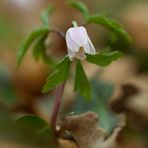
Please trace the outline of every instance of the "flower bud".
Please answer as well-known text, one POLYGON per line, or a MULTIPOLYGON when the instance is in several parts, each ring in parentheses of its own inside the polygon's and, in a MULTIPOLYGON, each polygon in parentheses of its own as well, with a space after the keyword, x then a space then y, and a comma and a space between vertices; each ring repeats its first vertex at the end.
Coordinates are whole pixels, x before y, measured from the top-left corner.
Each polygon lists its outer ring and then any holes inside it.
POLYGON ((96 52, 96 51, 87 33, 85 28, 81 26, 77 27, 72 27, 67 30, 66 35, 66 41, 68 49, 68 55, 71 61, 72 60, 75 58, 75 57, 81 60, 84 60, 86 57, 85 53, 90 54, 95 54, 96 52))

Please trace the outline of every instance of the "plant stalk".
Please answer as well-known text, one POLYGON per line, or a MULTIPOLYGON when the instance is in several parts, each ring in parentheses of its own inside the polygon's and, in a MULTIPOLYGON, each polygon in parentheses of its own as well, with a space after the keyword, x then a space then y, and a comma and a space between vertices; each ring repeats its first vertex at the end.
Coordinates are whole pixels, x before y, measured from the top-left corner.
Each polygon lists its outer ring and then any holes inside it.
POLYGON ((56 133, 56 127, 57 119, 59 111, 61 104, 63 94, 65 86, 65 81, 64 83, 57 87, 56 91, 55 92, 55 103, 52 111, 50 125, 51 123, 51 127, 54 133, 56 133))
POLYGON ((55 28, 51 28, 50 31, 50 33, 54 33, 58 35, 60 36, 58 37, 61 37, 65 42, 65 33, 60 31, 61 30, 59 30, 55 28))

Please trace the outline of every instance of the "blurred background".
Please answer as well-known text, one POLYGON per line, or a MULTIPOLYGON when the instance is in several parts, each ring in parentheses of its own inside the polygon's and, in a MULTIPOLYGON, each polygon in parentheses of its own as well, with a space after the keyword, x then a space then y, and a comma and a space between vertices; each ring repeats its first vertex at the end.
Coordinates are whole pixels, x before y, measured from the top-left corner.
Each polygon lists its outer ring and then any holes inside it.
MULTIPOLYGON (((103 95, 98 94, 99 99, 104 99, 103 96, 107 97, 106 102, 105 102, 112 112, 119 115, 123 114, 127 121, 127 125, 118 139, 120 148, 148 148, 148 0, 98 0, 82 0, 88 7, 92 14, 99 13, 104 14, 118 21, 132 37, 133 41, 132 45, 128 45, 121 39, 114 38, 112 34, 101 27, 94 25, 87 25, 88 32, 97 50, 103 49, 108 46, 111 46, 113 50, 121 50, 125 55, 119 60, 104 68, 99 68, 84 62, 85 69, 89 78, 93 79, 97 77, 98 81, 98 86, 95 85, 96 89, 102 89, 103 95), (110 91, 103 91, 109 87, 110 91)), ((66 4, 64 0, 1 0, 0 3, 0 107, 6 109, 0 109, 0 122, 4 121, 3 115, 7 112, 10 113, 16 118, 24 114, 34 114, 38 115, 49 122, 49 119, 54 99, 53 96, 53 91, 43 95, 41 91, 47 77, 51 70, 50 66, 45 63, 41 60, 36 61, 36 60, 32 58, 32 54, 29 49, 22 64, 19 69, 16 69, 16 55, 19 45, 26 35, 36 27, 41 26, 41 22, 39 16, 42 10, 47 7, 48 4, 56 4, 57 9, 52 16, 51 21, 53 26, 65 32, 71 25, 72 20, 76 20, 79 24, 83 24, 82 15, 74 9, 66 4)), ((61 112, 61 116, 70 112, 72 109, 75 103, 76 94, 73 93, 73 83, 70 78, 65 90, 61 112)), ((50 50, 54 51, 54 55, 58 58, 60 58, 66 54, 66 47, 64 42, 58 36, 52 35, 50 36, 52 44, 50 50)), ((4 143, 4 141, 9 141, 6 135, 4 140, 0 140, 0 147, 3 148, 12 147, 16 148, 19 147, 18 143, 13 141, 4 143)), ((1 131, 4 127, 0 127, 0 138, 6 133, 1 131)), ((85 109, 80 108, 85 112, 85 109)), ((80 113, 82 112, 78 109, 80 113)))

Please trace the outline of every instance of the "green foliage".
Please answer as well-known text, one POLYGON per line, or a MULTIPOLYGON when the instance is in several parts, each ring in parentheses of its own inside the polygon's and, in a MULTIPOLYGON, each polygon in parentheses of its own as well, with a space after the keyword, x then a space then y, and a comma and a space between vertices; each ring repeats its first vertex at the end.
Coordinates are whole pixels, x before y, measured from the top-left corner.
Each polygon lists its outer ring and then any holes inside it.
POLYGON ((38 133, 44 129, 50 128, 49 127, 48 123, 45 122, 45 121, 38 117, 34 115, 25 115, 21 117, 16 120, 17 124, 18 122, 19 124, 24 126, 25 127, 31 127, 32 129, 33 130, 37 132, 38 133))
POLYGON ((91 86, 88 80, 84 70, 80 62, 81 61, 77 61, 76 71, 75 76, 75 84, 74 89, 75 91, 79 91, 80 94, 87 100, 91 100, 91 86))
POLYGON ((115 33, 116 33, 116 35, 120 38, 124 39, 126 42, 131 43, 131 41, 132 41, 130 36, 128 34, 119 23, 118 24, 115 20, 111 19, 99 14, 97 15, 90 16, 89 11, 86 5, 82 2, 75 0, 70 0, 68 1, 70 5, 74 7, 76 9, 80 11, 83 15, 86 21, 86 24, 93 23, 100 25, 101 25, 107 29, 115 33))
POLYGON ((18 67, 21 63, 28 49, 35 40, 42 35, 47 34, 49 31, 49 29, 44 27, 45 28, 40 28, 36 29, 29 34, 24 40, 20 46, 18 50, 17 57, 17 65, 18 67))
POLYGON ((0 142, 4 142, 9 144, 9 142, 18 145, 19 143, 20 147, 39 148, 45 148, 54 147, 52 140, 50 128, 47 123, 38 117, 32 115, 28 116, 21 117, 16 121, 13 120, 10 113, 9 113, 7 108, 5 108, 1 103, 0 106, 0 142))
POLYGON ((80 114, 91 110, 92 111, 96 112, 99 116, 99 126, 100 126, 105 129, 109 132, 116 126, 117 120, 116 116, 111 112, 107 105, 109 99, 113 93, 114 89, 114 85, 108 82, 106 82, 99 80, 94 79, 91 83, 92 89, 92 97, 90 101, 88 102, 85 101, 82 97, 78 95, 74 106, 72 109, 72 111, 76 114, 80 114))
POLYGON ((72 6, 77 9, 83 14, 84 18, 87 18, 89 15, 89 11, 86 5, 82 2, 74 0, 69 0, 68 3, 72 6))
POLYGON ((100 66, 106 66, 110 64, 111 62, 115 61, 120 58, 122 57, 122 53, 118 51, 110 51, 108 48, 104 50, 97 54, 93 55, 87 55, 87 56, 86 60, 92 63, 96 64, 100 66))
POLYGON ((37 60, 38 60, 40 56, 45 49, 45 44, 44 43, 47 35, 42 35, 44 36, 39 37, 33 47, 33 57, 37 60))
POLYGON ((122 37, 122 38, 130 43, 131 43, 131 38, 128 34, 122 27, 120 24, 119 24, 114 20, 106 17, 102 15, 98 14, 99 15, 89 16, 87 19, 87 23, 94 23, 100 25, 101 25, 107 29, 115 33, 120 37, 122 37))
POLYGON ((43 92, 47 92, 47 91, 56 87, 58 87, 56 86, 64 82, 67 78, 70 67, 71 61, 70 63, 69 57, 66 56, 65 58, 61 60, 58 64, 56 64, 53 70, 53 71, 49 76, 46 83, 43 88, 43 92))
POLYGON ((42 21, 45 26, 50 28, 50 24, 51 26, 50 22, 51 23, 50 21, 50 17, 53 12, 55 8, 53 5, 49 5, 47 9, 46 9, 42 12, 40 17, 42 21))
POLYGON ((47 56, 46 52, 45 41, 47 37, 48 33, 46 34, 45 34, 39 37, 35 43, 33 47, 33 53, 32 51, 33 55, 33 58, 34 56, 35 60, 39 60, 39 58, 42 58, 43 59, 45 63, 52 65, 54 65, 54 61, 48 56, 47 56))
POLYGON ((44 42, 46 38, 48 33, 49 33, 51 23, 49 18, 51 15, 54 9, 54 6, 53 5, 49 5, 48 8, 43 11, 41 15, 41 19, 45 27, 40 28, 36 29, 30 33, 22 43, 20 46, 19 51, 18 49, 17 61, 17 65, 18 67, 21 63, 28 49, 37 38, 38 40, 35 45, 33 50, 33 54, 36 59, 38 59, 40 55, 42 57, 44 61, 51 64, 52 63, 53 65, 53 61, 46 55, 45 49, 44 42))
POLYGON ((38 117, 34 115, 27 115, 23 116, 18 119, 17 120, 16 122, 20 125, 24 127, 29 128, 34 132, 37 134, 47 136, 46 138, 52 138, 50 137, 51 135, 51 130, 48 124, 48 123, 45 122, 45 121, 38 117))
POLYGON ((2 66, 0 66, 0 101, 8 107, 10 106, 11 107, 16 104, 18 97, 13 86, 13 85, 11 81, 12 81, 8 72, 7 69, 6 69, 2 66))

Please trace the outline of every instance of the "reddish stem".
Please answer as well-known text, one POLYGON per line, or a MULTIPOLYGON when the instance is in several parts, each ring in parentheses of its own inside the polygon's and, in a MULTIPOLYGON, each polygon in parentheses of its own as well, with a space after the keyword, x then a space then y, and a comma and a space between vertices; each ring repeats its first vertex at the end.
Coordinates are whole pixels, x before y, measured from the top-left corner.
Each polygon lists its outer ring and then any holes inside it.
POLYGON ((51 127, 54 133, 55 133, 56 129, 57 118, 58 114, 61 104, 62 97, 63 95, 65 85, 65 81, 64 83, 57 87, 56 91, 55 92, 55 103, 52 111, 51 118, 51 122, 50 120, 51 126, 51 127))
POLYGON ((65 42, 65 33, 55 28, 51 28, 53 29, 50 29, 50 33, 54 33, 58 35, 60 36, 58 37, 61 37, 65 42))

